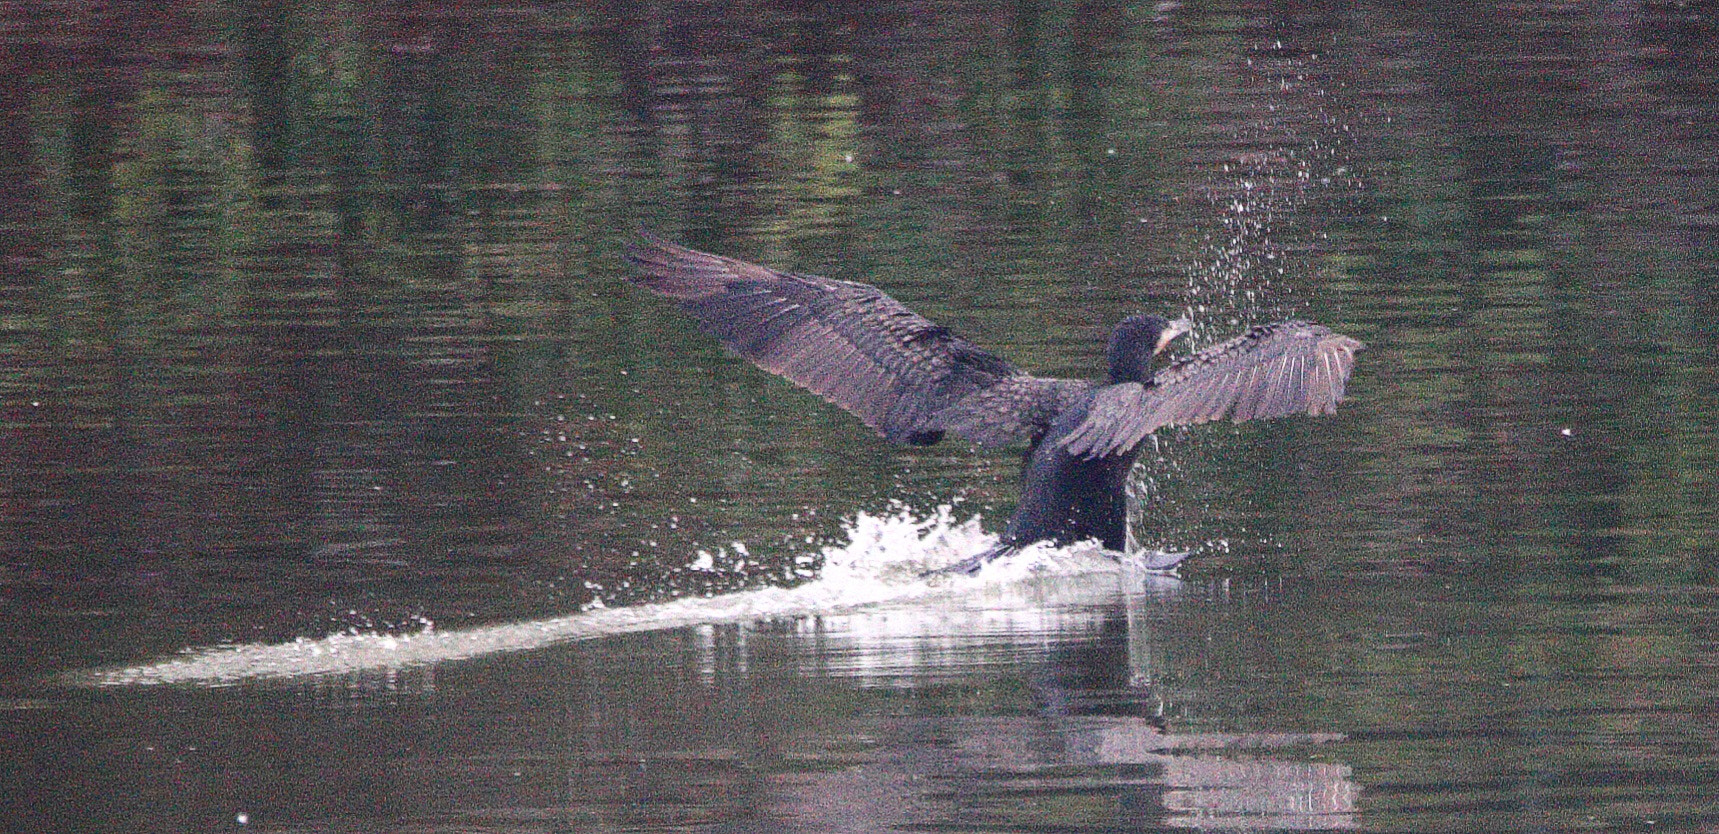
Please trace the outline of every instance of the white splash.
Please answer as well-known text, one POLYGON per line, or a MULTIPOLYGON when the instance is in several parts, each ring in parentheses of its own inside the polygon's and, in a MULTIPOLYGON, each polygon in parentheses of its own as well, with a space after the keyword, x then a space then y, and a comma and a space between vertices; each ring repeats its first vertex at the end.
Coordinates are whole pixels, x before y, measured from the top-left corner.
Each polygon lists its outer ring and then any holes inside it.
POLYGON ((555 618, 446 631, 427 628, 410 634, 343 633, 282 643, 231 645, 188 649, 177 656, 144 665, 82 671, 66 676, 69 683, 99 686, 185 684, 219 686, 245 681, 400 670, 617 634, 808 615, 850 614, 893 603, 882 615, 886 630, 959 634, 987 626, 1006 629, 1021 618, 1043 617, 1047 589, 1056 588, 1056 604, 1064 605, 1094 594, 1116 596, 1122 567, 1093 546, 1032 546, 971 576, 923 573, 959 560, 996 542, 981 530, 978 517, 955 523, 947 506, 927 518, 919 519, 906 509, 882 517, 861 513, 849 526, 849 543, 824 550, 824 568, 818 578, 793 588, 769 588, 653 604, 589 610, 555 618))

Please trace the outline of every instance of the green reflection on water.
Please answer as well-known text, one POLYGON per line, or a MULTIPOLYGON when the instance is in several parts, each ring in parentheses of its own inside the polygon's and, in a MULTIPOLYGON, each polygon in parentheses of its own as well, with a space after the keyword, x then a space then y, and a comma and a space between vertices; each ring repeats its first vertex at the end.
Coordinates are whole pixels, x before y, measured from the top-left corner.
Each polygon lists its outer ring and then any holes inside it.
MULTIPOLYGON (((13 4, 0 9, 0 456, 0 682, 11 725, 7 795, 78 785, 65 801, 17 803, 37 831, 138 817, 176 831, 230 822, 228 783, 263 778, 302 819, 402 820, 481 785, 503 796, 496 817, 674 823, 674 812, 753 819, 766 774, 841 775, 895 754, 1017 734, 1023 762, 1099 788, 1035 799, 1032 771, 973 804, 1007 824, 1153 826, 1166 815, 1127 817, 1146 772, 1055 758, 1076 736, 1047 705, 1151 734, 1159 717, 1177 734, 1344 734, 1344 742, 1289 756, 1360 791, 1359 823, 1382 831, 1713 827, 1714 473, 1719 470, 1713 69, 1700 61, 1712 27, 1676 5, 1541 9, 1104 4, 757 6, 725 14, 683 4, 370 10, 332 3, 191 4, 13 4), (228 642, 496 621, 795 581, 848 515, 902 501, 923 510, 957 499, 997 528, 1013 506, 1017 451, 889 448, 849 416, 727 355, 674 310, 625 286, 619 252, 640 224, 721 252, 872 284, 1033 372, 1092 376, 1109 325, 1131 311, 1197 309, 1204 344, 1258 320, 1306 315, 1370 343, 1336 418, 1167 433, 1136 475, 1140 543, 1198 549, 1183 597, 1089 601, 1053 633, 1009 632, 939 655, 950 634, 838 644, 766 626, 659 633, 453 670, 417 692, 173 693, 158 701, 42 698, 44 674, 228 642), (161 737, 256 759, 149 758, 161 737), (543 796, 506 794, 514 760, 543 769, 543 796), (748 568, 689 573, 701 549, 737 558, 743 542, 748 568), (781 739, 801 737, 835 764, 796 769, 781 739), (368 785, 428 786, 375 802, 368 785)), ((963 810, 954 788, 932 802, 942 824, 963 810)))
POLYGON ((24 452, 8 458, 7 564, 48 586, 91 574, 116 583, 244 558, 302 578, 336 565, 348 581, 388 584, 383 603, 343 586, 327 609, 444 607, 481 616, 701 592, 671 579, 698 551, 745 542, 762 568, 720 587, 781 582, 854 512, 902 500, 924 509, 957 498, 999 524, 1013 503, 1015 452, 889 449, 846 415, 727 356, 673 311, 623 285, 619 249, 641 223, 697 244, 786 267, 875 282, 933 318, 1041 373, 1092 375, 1108 324, 1137 309, 1199 309, 1207 342, 1262 318, 1305 314, 1369 341, 1347 410, 1333 420, 1171 434, 1139 473, 1139 541, 1200 550, 1193 571, 1419 572, 1472 567, 1533 582, 1635 582, 1711 576, 1712 375, 1707 256, 1685 244, 1695 225, 1651 210, 1699 195, 1698 137, 1644 147, 1624 128, 1573 139, 1591 117, 1578 108, 1536 107, 1509 124, 1479 123, 1463 114, 1494 99, 1425 43, 1381 38, 1393 17, 1283 22, 1304 38, 1288 50, 1247 15, 1202 10, 1167 37, 1157 7, 1024 10, 997 39, 969 12, 904 30, 901 12, 849 10, 738 21, 629 8, 617 17, 578 10, 407 22, 312 4, 209 14, 153 47, 165 58, 102 72, 65 60, 23 73, 25 95, 8 101, 20 155, 7 205, 18 242, 4 300, 6 427, 24 452), (441 572, 472 587, 453 604, 413 597, 414 577, 441 572))

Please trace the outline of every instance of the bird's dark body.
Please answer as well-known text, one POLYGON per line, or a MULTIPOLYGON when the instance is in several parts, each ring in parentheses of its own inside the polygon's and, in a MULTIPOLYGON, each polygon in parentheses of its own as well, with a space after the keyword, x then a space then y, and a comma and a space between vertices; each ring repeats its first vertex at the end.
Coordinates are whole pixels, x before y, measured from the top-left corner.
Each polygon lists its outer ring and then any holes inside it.
MULTIPOLYGON (((1031 439, 1023 470, 1020 503, 996 546, 953 567, 965 571, 1039 540, 1065 545, 1096 538, 1107 550, 1126 548, 1126 481, 1146 437, 1161 426, 1196 424, 1229 416, 1236 421, 1334 412, 1361 343, 1308 322, 1288 321, 1261 326, 1154 371, 1154 358, 1192 323, 1149 315, 1130 316, 1114 328, 1107 351, 1108 379, 1103 383, 1035 377, 919 315, 871 285, 786 272, 682 247, 648 234, 627 256, 641 271, 633 282, 678 302, 709 333, 764 370, 784 377, 854 414, 892 443, 931 445, 951 433, 985 446, 1031 439)), ((1147 567, 1170 567, 1179 556, 1147 561, 1147 567)))
POLYGON ((1021 499, 1001 538, 1002 544, 1017 547, 1046 539, 1062 546, 1096 538, 1107 550, 1124 551, 1126 544, 1126 481, 1139 453, 1140 446, 1125 452, 1090 458, 1069 453, 1061 441, 1088 417, 1091 396, 1060 413, 1043 438, 1029 449, 1022 474, 1021 499))

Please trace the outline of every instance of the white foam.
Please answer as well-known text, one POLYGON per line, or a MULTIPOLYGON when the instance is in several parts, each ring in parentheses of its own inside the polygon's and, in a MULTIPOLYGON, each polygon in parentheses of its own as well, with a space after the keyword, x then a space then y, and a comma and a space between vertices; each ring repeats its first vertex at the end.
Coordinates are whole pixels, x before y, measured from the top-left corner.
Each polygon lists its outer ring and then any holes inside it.
POLYGON ((930 633, 965 637, 1000 630, 1045 630, 1046 593, 1056 593, 1055 605, 1065 606, 1119 593, 1119 565, 1092 545, 1061 548, 1038 545, 992 564, 975 576, 922 573, 954 562, 995 543, 995 537, 983 532, 976 517, 957 523, 946 506, 925 519, 903 508, 890 515, 860 514, 849 526, 849 543, 825 549, 819 578, 791 588, 770 588, 636 606, 593 609, 551 619, 442 631, 429 624, 420 632, 404 634, 344 633, 283 643, 232 645, 187 649, 178 656, 138 666, 81 671, 67 677, 74 684, 104 686, 183 684, 218 686, 247 681, 397 670, 520 651, 615 634, 808 615, 840 615, 880 608, 864 618, 865 640, 889 640, 930 633))

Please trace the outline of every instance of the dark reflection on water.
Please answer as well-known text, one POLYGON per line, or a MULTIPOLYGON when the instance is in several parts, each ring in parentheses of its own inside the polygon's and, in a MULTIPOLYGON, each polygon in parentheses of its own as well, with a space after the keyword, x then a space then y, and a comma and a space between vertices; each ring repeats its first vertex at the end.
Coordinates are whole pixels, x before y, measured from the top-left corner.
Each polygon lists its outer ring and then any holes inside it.
POLYGON ((1241 5, 511 4, 364 11, 317 4, 91 4, 54 1, 0 8, 0 343, 0 701, 5 707, 5 827, 27 830, 196 830, 234 826, 304 830, 1075 828, 1138 830, 1184 825, 1402 830, 1712 828, 1715 535, 1719 192, 1713 17, 1694 4, 1241 5), (1092 375, 1108 325, 1130 311, 1194 309, 1201 344, 1284 314, 1311 317, 1370 343, 1337 418, 1168 434, 1138 472, 1138 541, 1193 550, 1191 593, 1044 603, 1053 616, 922 653, 923 633, 898 642, 818 637, 818 618, 616 636, 513 656, 347 678, 202 690, 68 690, 56 674, 217 644, 491 624, 804 581, 856 512, 947 505, 997 524, 1013 505, 1016 452, 887 448, 849 417, 725 355, 671 310, 622 284, 619 247, 641 223, 699 246, 874 284, 1036 373, 1092 375))
POLYGON ((646 632, 408 672, 211 689, 71 690, 9 710, 8 756, 27 765, 12 775, 45 799, 15 817, 28 828, 116 820, 147 831, 219 828, 242 812, 262 830, 646 830, 718 826, 734 831, 1039 828, 1153 830, 1200 826, 1243 829, 1520 830, 1654 825, 1691 831, 1714 819, 1715 734, 1710 689, 1714 635, 1688 629, 1715 614, 1712 594, 1662 601, 1647 615, 1625 598, 1496 601, 1438 579, 1364 579, 1165 583, 1124 593, 1106 577, 1058 581, 966 617, 927 617, 910 607, 886 606, 833 616, 646 632))

